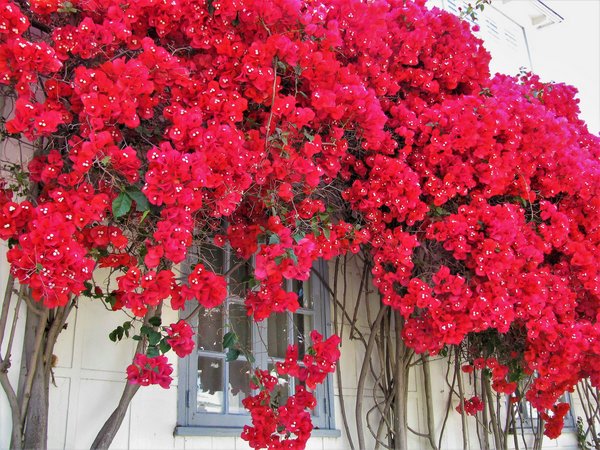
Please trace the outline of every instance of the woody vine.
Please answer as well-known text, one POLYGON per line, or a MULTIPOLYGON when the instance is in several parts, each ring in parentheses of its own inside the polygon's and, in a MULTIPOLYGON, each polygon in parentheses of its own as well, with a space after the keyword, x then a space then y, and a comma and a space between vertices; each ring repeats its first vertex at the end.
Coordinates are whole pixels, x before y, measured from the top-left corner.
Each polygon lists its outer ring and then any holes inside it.
MULTIPOLYGON (((163 325, 162 308, 183 309, 187 302, 213 309, 225 300, 228 274, 216 273, 201 260, 184 276, 178 269, 191 249, 215 244, 230 247, 241 260, 254 258, 253 287, 245 295, 248 314, 258 321, 299 307, 296 295, 283 289, 284 279, 306 280, 316 259, 337 260, 360 254, 365 268, 363 288, 375 287, 373 323, 381 332, 360 336, 335 282, 330 288, 339 318, 368 348, 387 347, 394 360, 373 378, 391 400, 366 413, 357 405, 357 419, 377 413, 382 418, 371 432, 382 446, 407 448, 405 385, 408 369, 420 361, 425 381, 429 378, 427 358, 449 353, 466 372, 479 373, 479 394, 466 399, 462 376, 449 376, 449 386, 458 392, 460 414, 481 415, 483 444, 500 448, 508 438, 513 414, 493 418, 495 394, 525 396, 545 423, 545 436, 558 437, 568 406, 558 399, 579 385, 590 396, 600 383, 599 141, 579 118, 575 90, 567 85, 542 83, 534 74, 489 76, 489 55, 464 21, 419 1, 389 0, 374 1, 164 0, 106 1, 0 0, 0 89, 2 94, 0 209, 0 238, 7 241, 11 274, 0 317, 0 381, 12 409, 12 446, 45 448, 53 346, 82 295, 105 303, 109 310, 124 310, 134 319, 110 334, 115 341, 132 336, 138 340, 137 354, 125 372, 130 383, 92 446, 102 449, 110 444, 138 387, 149 384, 170 385, 172 368, 164 354, 188 355, 194 348, 194 334, 185 320, 163 325), (23 366, 18 387, 8 377, 19 309, 27 305, 23 366)), ((312 429, 309 411, 316 403, 310 390, 334 370, 340 337, 313 334, 312 351, 299 363, 294 346, 277 371, 305 382, 282 407, 269 402, 276 378, 257 369, 253 381, 254 395, 245 402, 254 421, 241 435, 254 447, 304 447, 312 429)), ((365 430, 358 426, 356 446, 363 447, 365 430)), ((427 438, 433 448, 441 446, 431 428, 427 438)))

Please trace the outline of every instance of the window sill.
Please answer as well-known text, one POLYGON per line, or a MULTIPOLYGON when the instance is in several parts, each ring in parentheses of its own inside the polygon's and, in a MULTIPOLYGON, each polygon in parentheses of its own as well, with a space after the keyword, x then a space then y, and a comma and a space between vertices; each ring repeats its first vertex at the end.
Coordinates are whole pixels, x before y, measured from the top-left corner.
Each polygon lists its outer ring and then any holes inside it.
MULTIPOLYGON (((242 431, 242 428, 230 427, 205 427, 183 426, 177 426, 174 431, 174 436, 181 436, 185 437, 200 436, 229 437, 239 437, 242 431)), ((341 437, 341 431, 336 429, 313 429, 311 436, 314 437, 323 437, 334 438, 341 437)))

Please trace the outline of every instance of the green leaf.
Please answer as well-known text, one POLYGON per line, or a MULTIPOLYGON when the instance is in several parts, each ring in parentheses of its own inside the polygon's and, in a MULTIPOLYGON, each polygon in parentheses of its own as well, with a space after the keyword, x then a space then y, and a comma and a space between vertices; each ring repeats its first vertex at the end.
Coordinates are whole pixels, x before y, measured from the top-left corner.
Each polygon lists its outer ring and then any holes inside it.
POLYGON ((140 220, 140 224, 142 223, 150 212, 150 210, 149 209, 144 211, 140 220))
POLYGON ((326 239, 328 240, 330 239, 331 231, 328 227, 324 227, 322 231, 326 239))
POLYGON ((164 339, 160 341, 159 346, 158 344, 159 349, 163 354, 168 352, 171 348, 171 347, 167 341, 165 340, 167 339, 164 339))
POLYGON ((228 362, 237 360, 239 356, 241 353, 238 349, 232 348, 230 348, 227 353, 226 356, 226 361, 228 362))
POLYGON ((162 337, 161 333, 153 330, 148 334, 148 341, 149 345, 153 346, 158 344, 160 341, 162 337))
POLYGON ((449 212, 442 207, 434 205, 430 205, 429 213, 427 213, 431 216, 436 217, 444 217, 450 215, 450 212, 449 212))
POLYGON ((251 290, 259 286, 260 284, 260 283, 256 278, 252 277, 248 279, 248 286, 250 290, 251 290))
POLYGON ((142 339, 140 335, 136 335, 131 338, 136 341, 140 341, 142 339))
POLYGON ((278 244, 280 243, 280 239, 278 235, 276 234, 272 234, 269 238, 269 244, 278 244))
POLYGON ((150 324, 156 327, 159 327, 162 323, 161 317, 157 316, 151 317, 148 321, 150 324))
POLYGON ((315 138, 314 137, 314 136, 310 134, 307 130, 304 129, 303 132, 304 135, 309 142, 313 142, 315 138))
POLYGON ((125 193, 121 193, 113 200, 112 207, 112 211, 115 218, 118 218, 123 216, 129 212, 131 208, 132 204, 132 199, 125 193))
POLYGON ((155 346, 149 346, 146 351, 146 355, 149 357, 155 357, 160 355, 160 353, 159 349, 155 346))
POLYGON ((130 329, 132 325, 131 322, 126 322, 123 324, 123 328, 126 330, 129 330, 130 329))
POLYGON ((278 60, 276 65, 278 69, 282 69, 280 70, 285 71, 287 69, 287 65, 282 61, 278 60))
POLYGON ((233 347, 237 342, 237 335, 232 331, 228 331, 223 337, 223 347, 226 348, 233 348, 233 347))
POLYGON ((108 295, 105 299, 105 302, 109 304, 112 308, 116 304, 117 298, 116 300, 116 296, 112 295, 108 295))
POLYGON ((122 326, 118 326, 117 328, 112 331, 109 335, 109 339, 114 342, 116 342, 122 340, 125 332, 124 328, 122 326))
POLYGON ((289 255, 289 257, 297 266, 298 262, 298 258, 293 249, 290 249, 288 253, 289 255))
POLYGON ((143 335, 147 335, 151 332, 153 331, 152 328, 146 325, 143 325, 140 330, 141 334, 143 335))
POLYGON ((150 206, 149 202, 147 198, 140 190, 136 189, 130 189, 125 192, 129 197, 131 199, 136 202, 136 211, 140 212, 149 210, 150 206))

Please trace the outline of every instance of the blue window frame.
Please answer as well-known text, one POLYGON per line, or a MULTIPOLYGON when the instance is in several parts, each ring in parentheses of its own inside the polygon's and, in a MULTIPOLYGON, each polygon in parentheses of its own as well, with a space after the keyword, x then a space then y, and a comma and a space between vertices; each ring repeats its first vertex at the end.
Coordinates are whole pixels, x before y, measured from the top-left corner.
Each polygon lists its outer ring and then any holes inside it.
MULTIPOLYGON (((315 271, 319 271, 323 279, 327 279, 327 266, 325 261, 318 261, 313 268, 313 273, 308 281, 287 280, 286 289, 295 291, 298 295, 300 307, 296 312, 275 314, 258 324, 247 316, 243 295, 248 290, 252 261, 240 261, 230 250, 213 247, 201 249, 198 259, 217 273, 227 274, 228 284, 228 295, 224 304, 217 308, 209 309, 202 308, 188 321, 196 331, 196 350, 189 356, 181 360, 179 366, 178 405, 178 423, 176 435, 236 435, 244 425, 250 424, 250 417, 242 404, 242 400, 253 393, 249 387, 252 367, 272 370, 276 362, 283 361, 288 344, 298 344, 300 359, 310 346, 310 331, 315 329, 325 336, 330 335, 329 295, 315 271), (235 361, 227 361, 227 353, 223 346, 223 335, 233 330, 243 351, 235 361), (250 364, 246 354, 252 354, 255 364, 250 364)), ((317 407, 312 412, 315 429, 329 430, 334 429, 333 407, 333 390, 330 376, 326 382, 316 388, 317 407)), ((279 402, 284 403, 287 396, 296 389, 292 378, 279 386, 275 395, 279 402)), ((188 317, 197 305, 189 302, 181 317, 188 317)))

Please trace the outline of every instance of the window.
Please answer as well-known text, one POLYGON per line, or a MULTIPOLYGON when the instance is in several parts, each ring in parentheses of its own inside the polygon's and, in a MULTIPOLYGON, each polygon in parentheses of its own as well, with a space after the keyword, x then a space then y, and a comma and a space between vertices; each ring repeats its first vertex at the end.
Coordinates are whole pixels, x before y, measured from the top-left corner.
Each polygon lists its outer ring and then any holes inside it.
MULTIPOLYGON (((483 39, 485 48, 492 54, 492 60, 490 66, 492 74, 496 71, 513 74, 519 73, 521 67, 531 68, 531 61, 525 29, 511 18, 501 11, 503 5, 493 4, 485 5, 483 12, 477 11, 477 21, 473 22, 469 17, 464 17, 474 25, 478 24, 481 29, 474 34, 483 39)), ((475 5, 475 0, 444 0, 443 4, 445 9, 454 14, 460 16, 461 12, 466 11, 469 4, 475 5)))
MULTIPOLYGON (((231 251, 214 248, 203 248, 199 259, 217 273, 228 274, 228 295, 224 304, 217 308, 201 310, 188 321, 196 331, 196 351, 179 363, 179 401, 177 434, 235 434, 246 424, 250 424, 250 418, 242 403, 243 399, 253 394, 249 386, 252 368, 248 358, 255 358, 254 366, 270 370, 274 368, 275 362, 283 361, 288 344, 297 344, 300 359, 310 346, 309 332, 314 329, 328 336, 328 293, 314 272, 318 271, 326 278, 326 264, 323 260, 315 264, 311 278, 304 282, 295 280, 286 282, 286 288, 297 292, 300 306, 296 312, 275 314, 258 324, 246 314, 243 295, 250 287, 251 261, 240 261, 231 251), (241 352, 237 359, 228 361, 227 352, 223 347, 223 337, 232 330, 237 337, 241 352)), ((315 429, 333 429, 331 377, 316 389, 317 407, 312 412, 315 429)), ((281 404, 296 390, 292 379, 278 387, 276 394, 281 404)), ((192 313, 196 305, 190 304, 182 314, 184 318, 192 313)))
MULTIPOLYGON (((539 431, 540 422, 538 412, 525 398, 518 388, 517 393, 521 400, 513 406, 509 401, 508 406, 510 408, 514 408, 515 417, 512 426, 512 433, 531 433, 533 434, 539 431)), ((568 403, 571 407, 569 411, 564 417, 563 425, 565 429, 574 429, 575 425, 575 421, 572 413, 572 404, 570 395, 568 392, 559 398, 558 402, 563 402, 568 403)))

